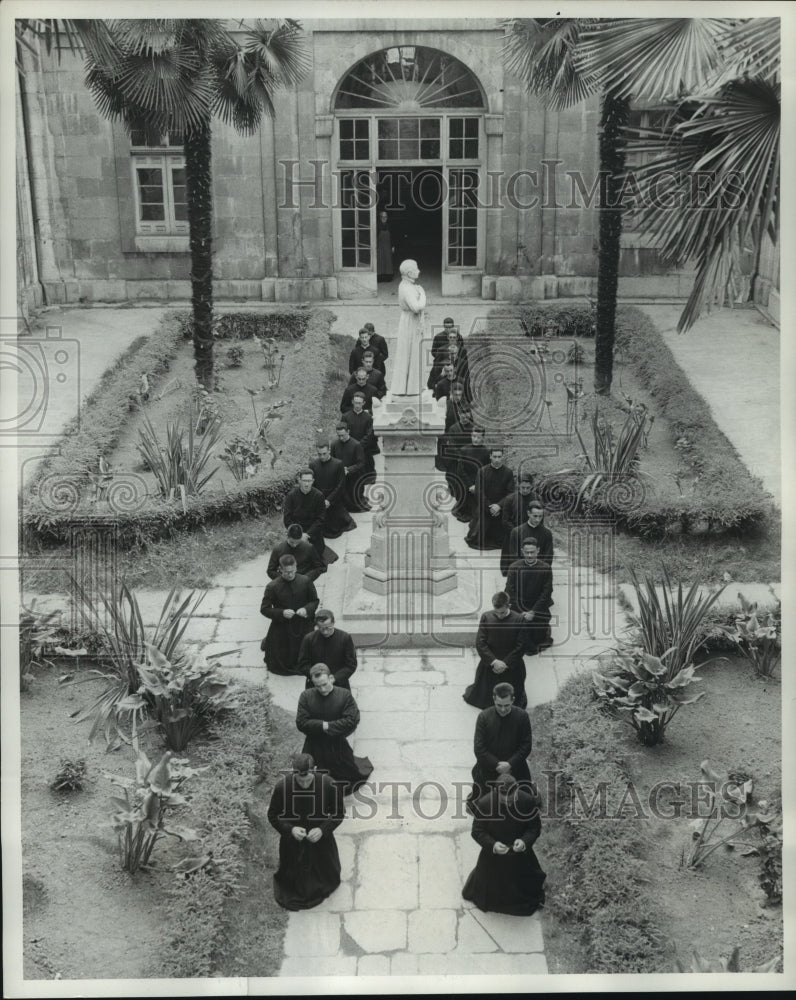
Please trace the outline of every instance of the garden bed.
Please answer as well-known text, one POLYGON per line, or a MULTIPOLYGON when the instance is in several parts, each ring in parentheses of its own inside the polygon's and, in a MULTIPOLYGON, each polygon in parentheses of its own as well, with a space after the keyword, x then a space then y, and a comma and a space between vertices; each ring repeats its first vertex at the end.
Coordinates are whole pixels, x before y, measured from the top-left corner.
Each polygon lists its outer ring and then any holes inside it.
MULTIPOLYGON (((54 670, 38 671, 30 690, 21 696, 22 765, 23 929, 25 979, 106 979, 230 975, 243 943, 235 914, 252 909, 252 864, 261 865, 258 886, 268 885, 276 860, 276 836, 250 821, 249 803, 271 786, 296 742, 294 725, 261 688, 246 688, 242 706, 217 726, 218 739, 193 741, 184 755, 195 766, 210 766, 185 786, 192 808, 178 821, 203 829, 202 841, 183 844, 165 837, 153 852, 154 868, 130 875, 120 869, 115 833, 101 825, 110 819, 112 787, 108 774, 124 777, 134 774, 134 757, 128 745, 109 756, 102 741, 86 745, 87 726, 70 723, 68 715, 86 701, 88 687, 59 685, 54 670), (86 760, 87 780, 83 790, 57 793, 48 789, 63 758, 86 760), (170 868, 182 858, 206 853, 224 861, 225 878, 218 878, 205 869, 189 877, 175 875, 170 868), (231 893, 226 877, 239 881, 241 889, 231 893)), ((281 943, 287 917, 268 892, 258 892, 258 935, 243 933, 251 965, 233 974, 273 975, 282 960, 281 943)), ((158 737, 150 737, 146 750, 155 759, 162 750, 158 737)))
POLYGON ((275 509, 312 452, 313 438, 306 430, 317 425, 329 355, 329 330, 334 318, 330 312, 296 310, 282 314, 240 313, 219 317, 216 356, 221 390, 208 396, 222 417, 220 438, 206 471, 215 463, 221 470, 199 495, 159 495, 136 447, 142 414, 147 412, 161 442, 165 442, 165 421, 186 412, 193 388, 191 348, 184 338, 190 327, 185 314, 169 314, 152 337, 106 374, 96 392, 85 403, 78 421, 67 430, 57 455, 43 463, 22 504, 22 524, 26 546, 67 540, 75 528, 105 519, 113 521, 116 546, 123 547, 164 536, 181 527, 195 528, 213 520, 238 518, 275 509), (219 457, 227 439, 254 431, 253 399, 260 418, 278 401, 285 400, 267 433, 276 447, 248 477, 236 482, 219 457), (279 386, 267 386, 274 372, 263 370, 262 349, 250 339, 255 336, 273 337, 285 359, 279 386), (244 364, 239 367, 224 368, 229 343, 241 349, 244 364), (102 481, 103 492, 97 492, 101 458, 110 468, 110 477, 102 481), (148 389, 148 399, 140 395, 141 388, 148 389))
POLYGON ((566 515, 577 512, 610 520, 627 530, 655 537, 687 533, 717 535, 758 525, 772 512, 772 502, 759 480, 750 475, 714 421, 705 402, 692 387, 650 319, 632 306, 617 310, 617 342, 612 397, 596 397, 592 394, 593 340, 571 335, 586 330, 586 321, 573 319, 576 311, 550 307, 547 325, 538 318, 546 312, 535 304, 521 304, 514 309, 498 308, 489 313, 489 331, 480 344, 476 391, 497 401, 482 415, 487 424, 513 442, 507 459, 518 468, 524 461, 540 479, 548 508, 566 515), (636 472, 609 477, 598 490, 582 490, 587 474, 581 455, 593 452, 591 418, 596 409, 617 438, 632 409, 647 418, 636 472), (529 338, 523 334, 521 322, 529 332, 541 335, 529 338))
MULTIPOLYGON (((758 883, 759 859, 722 848, 695 871, 683 864, 692 847, 689 784, 701 780, 700 763, 707 758, 717 771, 746 771, 754 777, 752 809, 759 800, 777 801, 781 785, 780 683, 756 678, 748 662, 735 658, 700 667, 706 697, 681 711, 668 729, 665 742, 653 748, 642 747, 630 726, 599 714, 592 698, 590 672, 584 672, 565 685, 555 702, 533 709, 535 773, 564 772, 558 788, 562 803, 567 801, 567 790, 577 784, 589 802, 598 781, 608 782, 608 817, 547 820, 537 849, 548 874, 548 904, 543 915, 548 960, 552 973, 673 972, 678 956, 689 967, 693 947, 706 959, 727 958, 738 945, 744 972, 782 953, 782 907, 761 905, 766 898, 758 883), (635 800, 625 793, 629 781, 645 807, 652 788, 662 782, 682 783, 683 816, 659 819, 647 808, 645 818, 637 818, 635 800), (627 815, 616 819, 617 806, 624 798, 627 815)), ((659 800, 663 811, 675 813, 675 794, 664 789, 659 800)))

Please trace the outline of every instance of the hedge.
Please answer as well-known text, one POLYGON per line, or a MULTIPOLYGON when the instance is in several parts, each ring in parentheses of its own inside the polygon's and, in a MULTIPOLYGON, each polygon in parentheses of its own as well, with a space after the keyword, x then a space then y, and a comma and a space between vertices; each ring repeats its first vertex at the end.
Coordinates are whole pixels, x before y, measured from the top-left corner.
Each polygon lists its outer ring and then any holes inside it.
MULTIPOLYGON (((635 374, 656 402, 656 414, 665 420, 672 440, 696 477, 697 492, 676 497, 658 497, 649 493, 643 476, 619 479, 587 500, 577 496, 587 474, 581 471, 547 475, 537 483, 539 494, 553 512, 607 518, 631 532, 659 538, 668 533, 720 533, 750 529, 774 512, 772 498, 764 489, 761 481, 749 473, 729 441, 717 426, 706 403, 690 383, 652 321, 636 307, 622 306, 616 312, 616 343, 635 374)), ((513 310, 498 308, 489 313, 490 322, 524 317, 538 335, 549 329, 557 336, 572 336, 573 326, 567 326, 567 316, 574 310, 555 306, 548 308, 522 302, 513 310)), ((505 405, 509 410, 516 404, 506 399, 505 405)))
MULTIPOLYGON (((329 330, 336 317, 327 310, 312 311, 297 310, 282 314, 238 313, 219 316, 218 323, 223 339, 242 339, 258 335, 295 339, 303 332, 304 351, 313 362, 300 368, 292 387, 290 418, 286 423, 282 452, 273 468, 267 467, 227 491, 187 497, 184 508, 181 500, 171 501, 149 495, 128 505, 120 482, 115 504, 106 511, 113 521, 116 545, 127 547, 172 534, 178 528, 197 528, 209 521, 241 518, 278 509, 287 490, 294 484, 298 470, 310 460, 329 357, 329 330)), ((96 471, 99 457, 110 454, 134 405, 141 374, 166 372, 184 337, 190 337, 190 314, 169 313, 149 340, 114 366, 82 408, 79 419, 68 428, 58 453, 41 468, 23 499, 21 520, 25 543, 67 541, 74 526, 91 526, 106 509, 78 510, 73 498, 90 485, 89 473, 96 471), (62 491, 60 504, 42 499, 42 494, 53 496, 53 489, 62 491)))
POLYGON ((592 690, 590 670, 573 677, 563 685, 554 701, 531 712, 532 725, 550 735, 544 771, 538 771, 540 791, 546 796, 540 852, 551 879, 545 913, 571 929, 581 943, 587 967, 576 971, 588 973, 636 973, 661 971, 668 962, 662 944, 663 921, 656 903, 646 887, 649 844, 641 817, 621 813, 631 776, 623 764, 627 752, 619 737, 619 725, 599 714, 592 690), (583 815, 601 783, 605 788, 605 817, 583 815))

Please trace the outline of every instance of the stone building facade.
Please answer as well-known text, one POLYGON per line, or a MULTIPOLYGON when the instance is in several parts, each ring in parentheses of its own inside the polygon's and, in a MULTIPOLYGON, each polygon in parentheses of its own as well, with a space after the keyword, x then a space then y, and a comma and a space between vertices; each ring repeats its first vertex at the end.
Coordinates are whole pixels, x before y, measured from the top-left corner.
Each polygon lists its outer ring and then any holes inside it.
MULTIPOLYGON (((257 135, 245 138, 216 120, 213 133, 215 289, 218 298, 272 301, 367 298, 379 295, 376 266, 377 210, 385 207, 397 257, 415 256, 441 295, 506 299, 584 296, 595 292, 597 211, 590 191, 598 172, 596 100, 560 113, 549 110, 505 70, 501 55, 503 28, 492 19, 432 20, 332 19, 304 22, 313 69, 297 87, 277 93, 274 117, 265 119, 257 135)), ((126 130, 101 118, 84 84, 82 60, 68 54, 33 63, 28 55, 18 94, 17 169, 18 278, 27 304, 189 298, 189 262, 182 148, 179 137, 126 130)), ((655 253, 629 228, 621 261, 620 295, 684 296, 690 288, 691 275, 663 269, 655 253)))

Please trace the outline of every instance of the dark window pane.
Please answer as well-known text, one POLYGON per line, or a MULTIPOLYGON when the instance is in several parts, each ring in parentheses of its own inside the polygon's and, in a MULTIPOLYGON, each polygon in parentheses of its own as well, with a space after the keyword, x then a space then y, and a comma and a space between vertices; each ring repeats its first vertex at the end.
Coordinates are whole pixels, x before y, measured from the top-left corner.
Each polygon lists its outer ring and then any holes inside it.
POLYGON ((419 151, 417 139, 402 140, 399 141, 399 151, 398 155, 400 159, 417 159, 419 151))
POLYGON ((451 138, 460 137, 464 134, 464 128, 463 119, 459 118, 453 118, 449 120, 449 134, 451 138))
POLYGON ((167 145, 174 147, 180 147, 184 145, 184 138, 182 133, 176 132, 169 132, 166 136, 167 145))
POLYGON ((449 142, 449 157, 453 159, 461 159, 463 156, 463 140, 459 139, 451 139, 449 142))
POLYGON ((366 119, 358 119, 354 120, 354 133, 357 138, 369 138, 369 121, 366 119))
POLYGON ((342 252, 342 267, 354 267, 356 264, 356 254, 354 249, 348 249, 344 248, 342 252))
POLYGON ((359 255, 359 264, 362 266, 370 266, 371 258, 371 252, 369 248, 365 249, 361 249, 359 255))
POLYGON ((356 140, 354 144, 355 148, 355 158, 359 160, 365 160, 369 159, 369 142, 366 140, 356 140))
POLYGON ((368 227, 370 223, 370 211, 361 209, 357 211, 357 222, 360 227, 368 227))
POLYGON ((379 159, 398 159, 398 142, 394 140, 389 140, 385 141, 379 141, 379 159))
POLYGON ((356 212, 349 209, 343 209, 341 213, 341 222, 344 229, 353 229, 355 224, 356 212))
POLYGON ((440 119, 421 119, 420 124, 420 136, 423 138, 439 138, 440 134, 440 119))
POLYGON ((354 133, 354 120, 348 119, 340 119, 340 135, 341 139, 351 139, 354 133))
POLYGON ((407 118, 405 119, 399 119, 399 134, 401 139, 413 138, 417 138, 419 134, 419 119, 407 118))
POLYGON ((464 156, 467 158, 478 158, 478 139, 467 139, 464 143, 464 156))
POLYGON ((340 158, 344 160, 350 160, 355 158, 354 153, 354 144, 352 140, 345 140, 341 139, 340 144, 340 158))
POLYGON ((475 227, 477 224, 477 210, 474 208, 463 210, 463 225, 467 227, 475 227))
POLYGON ((477 253, 475 248, 465 248, 463 252, 463 261, 462 259, 463 266, 475 266, 477 259, 477 253))
POLYGON ((467 118, 463 119, 464 127, 464 135, 467 137, 478 137, 478 118, 467 118))
POLYGON ((164 205, 155 203, 153 204, 141 204, 141 221, 163 221, 165 217, 164 205))
POLYGON ((378 135, 379 139, 383 139, 398 138, 398 119, 378 119, 378 135))
POLYGON ((428 139, 426 140, 421 140, 421 145, 420 155, 421 159, 440 159, 440 144, 439 140, 433 139, 428 139))

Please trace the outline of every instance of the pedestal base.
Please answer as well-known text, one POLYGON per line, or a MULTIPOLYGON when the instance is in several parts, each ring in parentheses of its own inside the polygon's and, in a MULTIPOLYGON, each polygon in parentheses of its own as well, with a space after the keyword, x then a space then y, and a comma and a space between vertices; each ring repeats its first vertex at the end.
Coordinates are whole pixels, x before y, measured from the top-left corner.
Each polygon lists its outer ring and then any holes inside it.
POLYGON ((366 590, 364 557, 351 554, 344 568, 345 580, 341 603, 341 613, 336 615, 336 624, 352 635, 358 647, 412 647, 457 646, 473 644, 481 613, 491 606, 491 597, 495 590, 494 571, 458 569, 438 582, 447 589, 434 594, 417 586, 407 591, 396 589, 391 578, 385 582, 384 595, 375 593, 369 588, 375 581, 371 574, 366 590))

